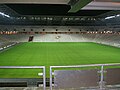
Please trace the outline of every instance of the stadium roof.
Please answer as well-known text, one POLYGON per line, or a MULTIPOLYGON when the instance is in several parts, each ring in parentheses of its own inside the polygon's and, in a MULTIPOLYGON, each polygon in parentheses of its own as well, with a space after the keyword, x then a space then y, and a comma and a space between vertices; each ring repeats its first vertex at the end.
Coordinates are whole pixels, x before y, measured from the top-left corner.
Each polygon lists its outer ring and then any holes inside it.
POLYGON ((100 11, 96 10, 79 10, 78 12, 74 13, 68 13, 68 12, 70 9, 71 8, 70 5, 56 4, 6 4, 6 5, 18 13, 22 15, 53 15, 62 16, 60 15, 65 16, 95 16, 108 12, 112 10, 98 10, 100 11))
POLYGON ((18 13, 22 15, 64 15, 81 16, 94 16, 102 14, 106 12, 108 12, 108 10, 120 10, 120 1, 118 0, 1 0, 0 2, 1 4, 5 4, 9 7, 14 10, 18 13), (89 10, 91 11, 88 11, 89 10))
POLYGON ((120 14, 120 1, 118 0, 0 0, 0 19, 0 24, 18 24, 31 25, 35 24, 40 25, 78 25, 86 25, 90 24, 94 25, 94 24, 98 23, 98 25, 102 25, 100 24, 106 25, 106 20, 108 21, 112 19, 112 20, 116 18, 119 23, 119 19, 118 18, 120 14))

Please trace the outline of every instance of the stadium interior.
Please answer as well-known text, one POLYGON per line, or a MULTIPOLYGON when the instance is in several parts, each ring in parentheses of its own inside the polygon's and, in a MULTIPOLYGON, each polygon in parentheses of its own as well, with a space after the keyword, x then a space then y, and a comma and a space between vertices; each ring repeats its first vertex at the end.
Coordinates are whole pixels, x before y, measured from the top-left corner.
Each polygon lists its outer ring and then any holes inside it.
POLYGON ((120 90, 120 0, 0 0, 0 90, 120 90))

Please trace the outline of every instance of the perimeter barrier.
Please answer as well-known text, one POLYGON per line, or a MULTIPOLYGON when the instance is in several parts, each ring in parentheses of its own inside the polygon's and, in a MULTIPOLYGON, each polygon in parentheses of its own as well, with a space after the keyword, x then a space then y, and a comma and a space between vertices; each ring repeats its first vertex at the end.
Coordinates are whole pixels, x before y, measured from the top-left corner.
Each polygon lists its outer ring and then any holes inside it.
POLYGON ((114 64, 99 64, 83 65, 67 66, 50 66, 50 90, 53 90, 53 88, 56 90, 62 89, 63 90, 85 90, 89 88, 91 90, 106 90, 108 88, 109 88, 108 90, 110 90, 114 88, 117 88, 114 90, 120 90, 120 67, 120 63, 116 63, 114 64), (73 70, 73 69, 77 68, 78 68, 77 70, 73 70), (69 68, 68 69, 68 70, 65 69, 69 68), (71 67, 72 70, 70 70, 71 67), (117 89, 118 87, 119 89, 117 89))
MULTIPOLYGON (((40 85, 43 87, 43 90, 46 90, 46 71, 45 73, 46 69, 45 71, 45 66, 0 66, 0 69, 39 69, 41 70, 42 68, 42 73, 36 73, 36 75, 42 76, 43 80, 42 78, 43 82, 42 80, 43 84, 44 85, 40 85)), ((2 81, 3 82, 7 81, 8 82, 11 80, 12 82, 12 79, 4 79, 0 79, 0 83, 2 81)), ((16 79, 16 81, 19 81, 21 82, 21 79, 16 79)), ((32 80, 34 79, 31 79, 28 81, 32 83, 32 80)), ((22 82, 27 80, 28 79, 24 79, 22 82)), ((24 75, 24 71, 22 74, 24 75)), ((14 78, 13 81, 15 80, 14 78)), ((16 83, 18 82, 14 82, 16 83)), ((6 70, 4 70, 4 71, 5 71, 6 70)), ((9 73, 8 72, 8 74, 9 74, 9 73)))

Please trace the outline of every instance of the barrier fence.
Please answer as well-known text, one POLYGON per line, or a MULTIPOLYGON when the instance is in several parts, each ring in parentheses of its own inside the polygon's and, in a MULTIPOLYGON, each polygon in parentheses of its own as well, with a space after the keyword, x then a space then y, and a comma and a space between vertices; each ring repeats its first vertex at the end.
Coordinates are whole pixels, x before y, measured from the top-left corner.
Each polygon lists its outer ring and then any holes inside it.
MULTIPOLYGON (((94 87, 95 83, 91 84, 91 83, 95 81, 91 80, 94 79, 95 79, 95 80, 97 84, 97 79, 99 83, 99 89, 102 90, 105 88, 105 77, 104 73, 105 75, 105 68, 103 67, 108 66, 120 66, 120 63, 116 63, 114 64, 97 64, 87 65, 83 65, 67 66, 50 66, 50 90, 54 89, 53 88, 53 86, 57 89, 70 88, 68 87, 74 88, 74 86, 77 87, 76 85, 80 86, 83 85, 83 87, 86 86, 93 85, 94 87), (77 72, 77 71, 76 69, 77 76, 76 74, 72 74, 76 72, 74 71, 67 70, 61 71, 63 70, 56 70, 55 72, 55 69, 62 68, 60 69, 71 68, 82 68, 84 67, 100 67, 101 69, 96 71, 96 69, 90 71, 82 70, 77 72), (100 81, 99 78, 98 80, 99 76, 97 78, 97 73, 101 74, 100 75, 100 81), (71 77, 74 78, 72 77, 77 78, 77 77, 79 78, 77 79, 72 79, 71 81, 71 77), (81 78, 88 79, 86 78, 90 79, 88 80, 85 82, 86 81, 81 78), (54 85, 53 85, 52 81, 53 83, 53 75, 54 77, 54 85), (80 82, 80 80, 77 80, 80 79, 81 79, 82 82, 80 82), (76 82, 77 81, 77 84, 73 84, 76 82), (65 82, 66 83, 61 83, 61 82, 65 82), (53 71, 54 68, 54 73, 53 71), (81 76, 82 78, 79 77, 81 76), (78 82, 80 83, 79 85, 78 82), (82 84, 85 83, 87 84, 82 84), (60 74, 61 72, 61 76, 60 74), (71 76, 70 74, 71 72, 71 76), (73 82, 74 80, 75 82, 73 82), (57 81, 58 80, 60 81, 57 81), (73 83, 70 83, 71 82, 73 83), (67 83, 69 84, 66 84, 67 83)), ((114 78, 117 80, 114 82, 118 82, 115 84, 118 84, 119 83, 120 85, 120 68, 116 69, 118 70, 114 69, 113 70, 111 69, 109 70, 108 68, 106 71, 110 72, 108 71, 112 70, 110 71, 116 71, 116 73, 113 73, 113 75, 114 74, 112 78, 114 78)), ((109 78, 107 79, 111 79, 111 77, 109 78)), ((111 75, 112 73, 110 73, 111 75)), ((107 76, 109 77, 109 75, 107 76)))
MULTIPOLYGON (((50 86, 50 90, 53 90, 53 84, 55 90, 58 89, 75 88, 84 87, 92 87, 90 86, 94 87, 94 86, 100 89, 101 90, 105 89, 106 87, 104 86, 109 85, 114 85, 119 84, 120 86, 120 63, 116 63, 112 64, 98 64, 82 65, 66 66, 50 66, 50 74, 49 72, 50 78, 50 82, 49 80, 50 86), (79 68, 86 68, 85 70, 83 69, 82 70, 79 68), (53 82, 53 76, 54 78, 54 85, 53 82), (89 67, 93 67, 92 68, 92 69, 90 68, 89 70, 89 67), (114 67, 117 66, 119 67, 113 68, 114 67), (75 68, 78 68, 76 71, 75 68), (70 69, 71 67, 72 69, 71 71, 70 69), (112 66, 112 69, 111 67, 109 66, 112 66), (96 68, 93 69, 93 68, 94 67, 96 68), (68 69, 66 69, 67 67, 68 69)), ((43 90, 46 90, 46 73, 45 66, 0 66, 0 69, 41 69, 43 70, 42 73, 39 73, 37 74, 43 77, 43 90)))
MULTIPOLYGON (((45 66, 0 66, 0 69, 42 69, 43 71, 41 74, 42 77, 43 75, 43 90, 46 90, 46 73, 45 66)), ((24 73, 24 72, 23 71, 23 73, 24 73)))

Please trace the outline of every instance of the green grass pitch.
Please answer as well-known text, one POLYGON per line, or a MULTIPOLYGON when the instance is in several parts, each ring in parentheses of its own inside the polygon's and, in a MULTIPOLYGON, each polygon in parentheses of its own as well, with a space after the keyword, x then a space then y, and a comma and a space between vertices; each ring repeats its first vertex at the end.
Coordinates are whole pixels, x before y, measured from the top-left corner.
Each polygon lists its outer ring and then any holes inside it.
MULTIPOLYGON (((111 46, 102 45, 94 43, 78 43, 68 42, 70 43, 65 42, 57 43, 58 42, 52 43, 53 42, 49 43, 50 42, 43 43, 35 42, 37 43, 30 42, 32 43, 25 43, 19 44, 11 48, 10 49, 0 53, 0 66, 46 66, 47 68, 47 77, 49 77, 49 66, 56 65, 73 65, 90 64, 94 64, 113 63, 120 63, 120 48, 111 47, 111 46)), ((37 78, 40 77, 36 74, 40 72, 40 70, 38 69, 16 69, 0 69, 0 78, 30 78, 37 77, 37 78)))

